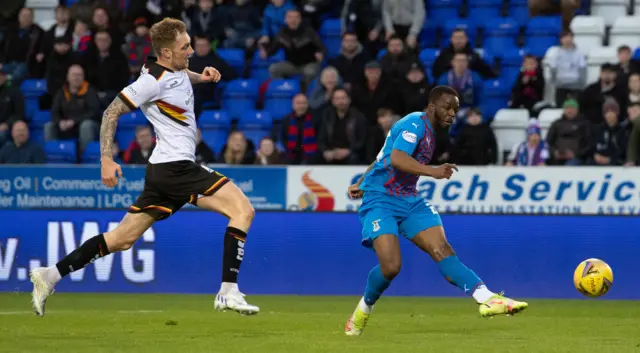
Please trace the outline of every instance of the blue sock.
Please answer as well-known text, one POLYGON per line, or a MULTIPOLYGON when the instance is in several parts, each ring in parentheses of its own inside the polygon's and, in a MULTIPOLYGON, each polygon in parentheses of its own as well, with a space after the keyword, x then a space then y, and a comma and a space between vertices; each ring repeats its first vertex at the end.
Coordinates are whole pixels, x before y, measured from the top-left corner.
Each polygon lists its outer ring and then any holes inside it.
POLYGON ((471 270, 461 263, 458 257, 454 255, 445 258, 440 261, 437 264, 441 272, 450 283, 463 290, 467 295, 472 295, 477 288, 483 284, 482 280, 471 270))
POLYGON ((372 306, 380 297, 385 290, 390 286, 391 280, 386 279, 381 272, 380 265, 374 266, 369 273, 365 292, 364 296, 364 300, 367 305, 372 306))

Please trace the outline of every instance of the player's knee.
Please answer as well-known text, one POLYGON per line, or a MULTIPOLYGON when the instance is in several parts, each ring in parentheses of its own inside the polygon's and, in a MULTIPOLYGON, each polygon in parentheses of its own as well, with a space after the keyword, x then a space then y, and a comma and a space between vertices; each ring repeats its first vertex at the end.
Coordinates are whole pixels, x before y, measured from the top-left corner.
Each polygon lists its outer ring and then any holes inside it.
POLYGON ((434 260, 434 261, 438 262, 445 258, 450 256, 455 255, 455 253, 452 248, 450 244, 446 241, 445 242, 438 244, 434 244, 434 245, 431 249, 431 255, 434 260))
POLYGON ((380 268, 383 275, 386 279, 391 280, 395 278, 399 273, 401 269, 402 265, 400 259, 393 259, 395 260, 384 261, 386 262, 380 264, 380 268))

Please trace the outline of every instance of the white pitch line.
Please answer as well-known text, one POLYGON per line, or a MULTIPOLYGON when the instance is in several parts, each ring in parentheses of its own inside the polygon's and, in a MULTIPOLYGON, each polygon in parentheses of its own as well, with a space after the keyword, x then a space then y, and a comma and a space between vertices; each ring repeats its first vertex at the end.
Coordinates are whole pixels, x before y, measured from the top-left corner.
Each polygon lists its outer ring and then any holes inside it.
MULTIPOLYGON (((146 314, 161 313, 165 311, 160 310, 130 310, 128 311, 117 311, 118 314, 146 314)), ((19 315, 35 315, 33 311, 0 311, 0 316, 19 315)), ((47 315, 52 314, 69 314, 85 312, 81 310, 79 311, 47 311, 46 313, 47 315)))

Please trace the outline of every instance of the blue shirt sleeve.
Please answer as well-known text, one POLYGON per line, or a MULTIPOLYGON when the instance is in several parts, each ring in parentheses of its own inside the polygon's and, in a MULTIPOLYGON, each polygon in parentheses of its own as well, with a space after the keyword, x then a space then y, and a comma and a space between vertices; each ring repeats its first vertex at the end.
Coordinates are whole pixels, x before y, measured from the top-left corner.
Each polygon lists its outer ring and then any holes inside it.
POLYGON ((415 119, 410 119, 406 121, 400 126, 398 126, 398 133, 393 144, 393 149, 396 149, 411 155, 413 154, 420 141, 424 136, 425 130, 424 124, 420 118, 415 119))

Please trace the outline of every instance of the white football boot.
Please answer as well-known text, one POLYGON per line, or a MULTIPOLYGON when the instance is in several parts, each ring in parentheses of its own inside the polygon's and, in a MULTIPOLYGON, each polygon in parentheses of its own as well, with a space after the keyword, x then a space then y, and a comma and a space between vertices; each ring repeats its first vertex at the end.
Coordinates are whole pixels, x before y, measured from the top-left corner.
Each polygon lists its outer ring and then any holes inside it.
POLYGON ((34 286, 32 294, 32 306, 35 313, 41 317, 45 315, 45 305, 48 297, 54 293, 55 283, 50 278, 48 273, 49 269, 42 267, 34 269, 30 272, 30 280, 34 286))
POLYGON ((243 315, 254 315, 259 313, 259 307, 247 303, 245 299, 245 295, 238 291, 230 291, 224 294, 221 292, 217 294, 214 303, 214 308, 219 311, 223 311, 230 310, 237 312, 243 315))

